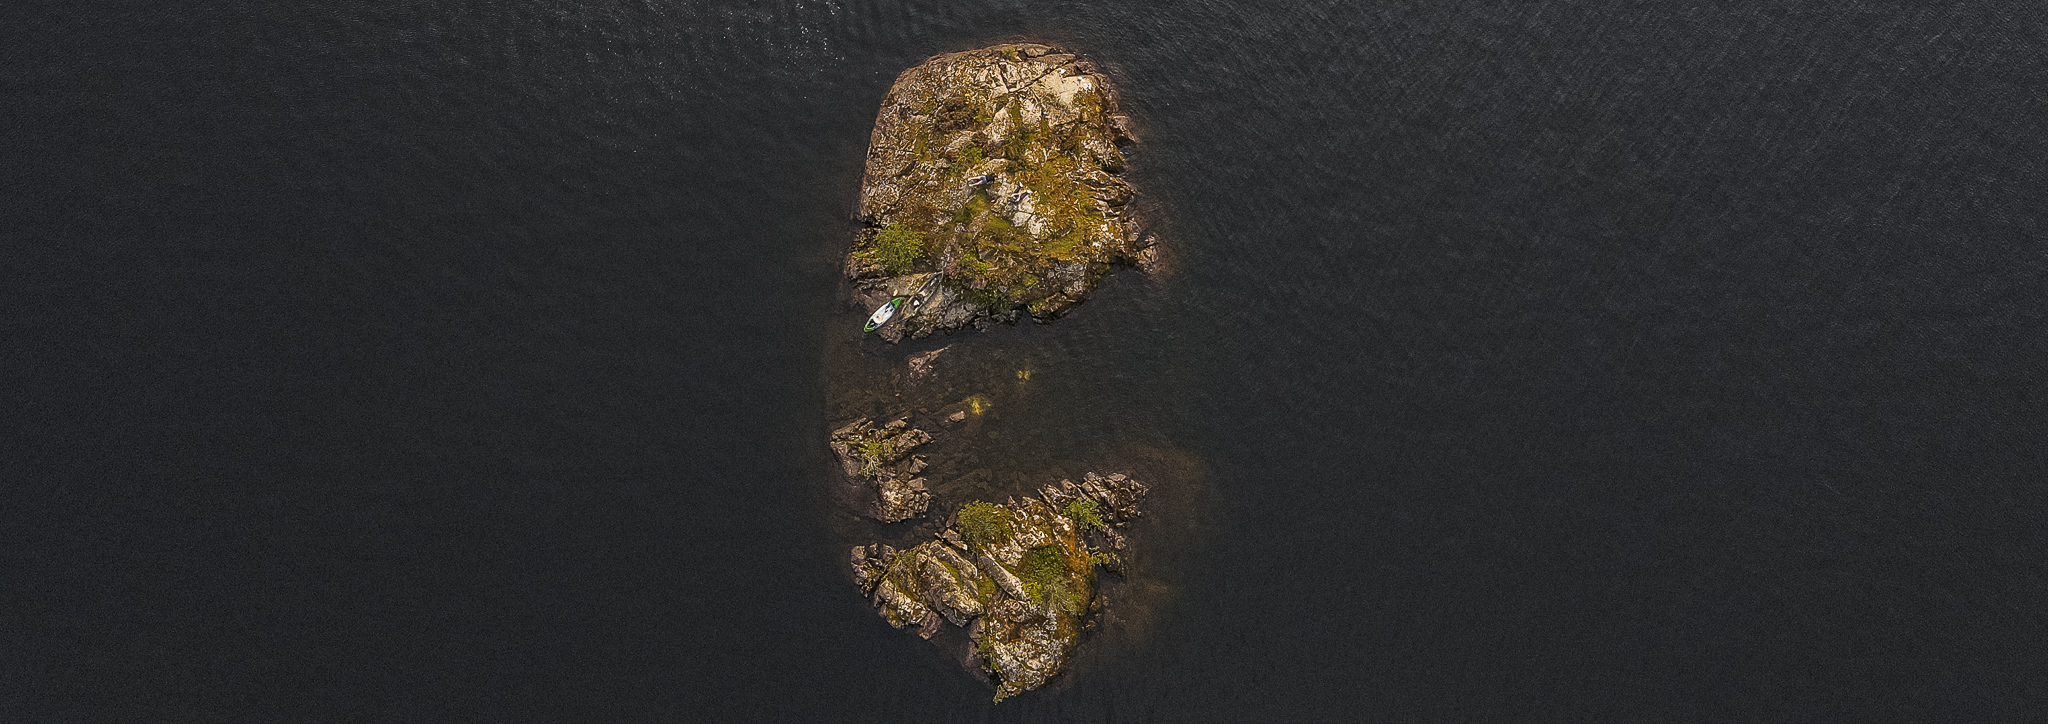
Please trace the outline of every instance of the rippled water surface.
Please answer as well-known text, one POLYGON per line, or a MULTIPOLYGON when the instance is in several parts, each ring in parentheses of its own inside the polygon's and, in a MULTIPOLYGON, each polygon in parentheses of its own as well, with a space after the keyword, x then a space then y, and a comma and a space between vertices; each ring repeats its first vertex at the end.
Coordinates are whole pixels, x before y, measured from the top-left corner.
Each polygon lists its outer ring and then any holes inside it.
POLYGON ((0 61, 8 109, 0 346, 13 431, 0 440, 0 719, 12 721, 732 721, 2015 720, 2048 707, 2043 432, 2048 323, 2041 32, 2016 3, 1766 9, 1674 3, 1050 2, 580 2, 28 7, 0 61), (1046 41, 1088 55, 1118 84, 1141 137, 1129 174, 1168 249, 1162 272, 1119 271, 1066 319, 888 345, 861 336, 838 274, 874 113, 893 76, 930 55, 1006 40, 1046 41), (1003 704, 947 654, 883 622, 851 586, 849 542, 917 539, 917 524, 883 529, 846 512, 824 435, 849 415, 950 414, 973 397, 984 412, 940 435, 941 508, 1099 469, 1133 469, 1156 486, 1134 573, 1065 678, 1003 704), (950 345, 931 380, 902 379, 905 356, 950 345))

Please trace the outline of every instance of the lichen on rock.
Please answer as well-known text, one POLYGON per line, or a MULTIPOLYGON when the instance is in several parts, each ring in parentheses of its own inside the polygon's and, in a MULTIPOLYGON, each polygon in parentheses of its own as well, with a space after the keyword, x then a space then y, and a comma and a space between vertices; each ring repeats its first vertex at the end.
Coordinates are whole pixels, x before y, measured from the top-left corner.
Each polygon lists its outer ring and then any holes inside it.
POLYGON ((1149 488, 1123 474, 1087 474, 1080 484, 1067 480, 1040 488, 1039 495, 1002 504, 976 502, 963 505, 937 539, 900 551, 884 544, 853 547, 851 561, 856 581, 890 624, 898 628, 916 625, 924 638, 932 638, 943 621, 968 628, 984 670, 997 681, 996 700, 1041 686, 1064 669, 1093 610, 1098 608, 1096 566, 1120 570, 1124 537, 1118 530, 1140 515, 1138 505, 1149 488))
POLYGON ((926 467, 925 459, 910 454, 913 449, 930 441, 931 436, 923 430, 909 427, 906 420, 896 420, 876 429, 871 420, 863 418, 834 431, 830 437, 830 447, 840 459, 846 475, 851 479, 868 483, 876 489, 876 499, 869 512, 872 516, 885 522, 899 522, 922 514, 928 506, 931 496, 923 477, 914 477, 926 467))
POLYGON ((1085 299, 1112 264, 1135 262, 1145 250, 1127 209, 1135 190, 1118 175, 1126 164, 1119 144, 1134 141, 1106 78, 1089 62, 1041 44, 1009 44, 934 57, 900 75, 884 100, 872 135, 858 213, 864 224, 845 262, 848 276, 864 288, 904 297, 916 289, 919 297, 880 332, 891 341, 959 327, 1015 320, 1022 310, 1041 320, 1054 319, 1085 299))

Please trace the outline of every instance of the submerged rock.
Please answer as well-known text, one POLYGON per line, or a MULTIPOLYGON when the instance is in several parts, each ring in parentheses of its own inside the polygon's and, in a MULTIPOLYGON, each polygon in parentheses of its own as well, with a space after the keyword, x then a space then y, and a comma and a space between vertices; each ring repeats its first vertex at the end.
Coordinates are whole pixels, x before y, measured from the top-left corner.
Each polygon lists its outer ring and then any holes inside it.
POLYGON ((1124 538, 1117 530, 1137 517, 1146 486, 1121 474, 1102 476, 1090 472, 1080 484, 1069 481, 1041 488, 1039 496, 1002 504, 975 502, 963 506, 936 539, 903 551, 881 544, 852 548, 854 578, 892 627, 917 626, 926 639, 937 633, 941 620, 969 628, 982 668, 997 681, 996 700, 1038 687, 1063 670, 1079 639, 1089 613, 1100 606, 1096 593, 1096 566, 1119 567, 1124 538))
POLYGON ((877 496, 869 514, 885 522, 899 522, 922 514, 928 506, 931 496, 922 477, 913 477, 927 466, 925 460, 910 454, 911 450, 930 441, 931 435, 921 430, 909 427, 905 420, 897 420, 877 429, 869 419, 860 419, 832 432, 829 443, 850 478, 867 482, 877 490, 877 496))
POLYGON ((908 368, 911 380, 920 380, 928 376, 932 373, 936 358, 952 347, 950 345, 946 347, 913 356, 908 360, 908 368))
POLYGON ((890 341, 971 325, 984 329, 991 321, 1015 321, 1021 309, 1041 320, 1054 319, 1085 299, 1112 264, 1137 262, 1144 250, 1126 207, 1135 190, 1119 176, 1126 162, 1118 144, 1134 141, 1109 84, 1091 63, 1041 44, 1009 44, 935 57, 901 74, 885 98, 871 138, 858 213, 865 225, 845 262, 848 276, 870 292, 913 298, 880 334, 890 341))

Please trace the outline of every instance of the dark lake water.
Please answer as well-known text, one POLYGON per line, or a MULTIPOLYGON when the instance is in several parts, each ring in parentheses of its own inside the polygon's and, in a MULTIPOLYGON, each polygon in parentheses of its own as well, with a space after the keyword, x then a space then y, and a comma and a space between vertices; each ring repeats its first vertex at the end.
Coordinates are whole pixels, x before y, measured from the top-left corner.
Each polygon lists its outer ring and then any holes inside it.
POLYGON ((10 6, 0 51, 0 240, 0 721, 151 721, 2013 721, 2048 710, 2048 334, 2044 35, 2039 11, 2021 3, 1718 9, 1689 3, 1029 2, 548 2, 10 6), (860 336, 837 274, 874 114, 893 76, 930 55, 1005 40, 1041 40, 1087 54, 1116 81, 1142 138, 1129 173, 1168 248, 1163 272, 1121 270, 1069 318, 889 346, 860 336), (840 507, 824 435, 846 412, 906 405, 857 381, 948 343, 959 374, 923 394, 937 406, 984 395, 991 412, 972 432, 976 494, 1117 465, 1145 470, 1156 500, 1114 617, 1053 686, 992 706, 991 690, 930 644, 886 625, 851 586, 844 546, 879 532, 840 507))

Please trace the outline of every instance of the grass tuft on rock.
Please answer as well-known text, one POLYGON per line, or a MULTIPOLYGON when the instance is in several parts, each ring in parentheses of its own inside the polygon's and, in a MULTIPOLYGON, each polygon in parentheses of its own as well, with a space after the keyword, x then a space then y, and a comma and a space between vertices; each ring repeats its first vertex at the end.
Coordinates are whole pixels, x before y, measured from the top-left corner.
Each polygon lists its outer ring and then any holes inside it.
POLYGON ((1012 538, 1015 534, 1009 511, 1000 505, 976 500, 964 506, 957 515, 957 524, 963 537, 972 546, 983 548, 1012 538))
POLYGON ((1108 527, 1099 515, 1098 505, 1093 499, 1081 498, 1070 502, 1065 506, 1064 513, 1067 517, 1075 521, 1081 529, 1104 529, 1108 527))

